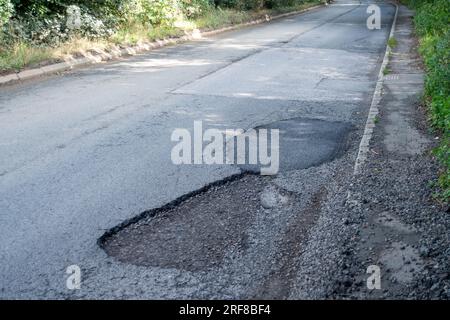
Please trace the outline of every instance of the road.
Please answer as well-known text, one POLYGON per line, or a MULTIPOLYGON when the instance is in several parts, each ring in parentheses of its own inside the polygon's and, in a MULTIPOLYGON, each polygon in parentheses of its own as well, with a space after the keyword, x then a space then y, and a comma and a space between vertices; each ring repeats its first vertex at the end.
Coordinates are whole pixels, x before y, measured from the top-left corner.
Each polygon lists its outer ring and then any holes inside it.
MULTIPOLYGON (((280 20, 158 50, 121 60, 42 79, 0 88, 0 298, 228 298, 269 297, 273 283, 260 287, 261 276, 283 275, 283 268, 274 273, 270 266, 278 261, 277 251, 291 259, 289 291, 273 297, 291 298, 324 296, 336 256, 321 243, 339 237, 339 226, 324 233, 332 222, 329 210, 336 214, 354 163, 395 10, 393 5, 382 4, 382 30, 367 30, 367 4, 349 0, 280 20), (319 203, 328 210, 317 208, 304 231, 304 252, 278 247, 277 237, 292 226, 292 220, 275 219, 281 224, 265 225, 265 240, 276 245, 262 256, 251 243, 247 253, 219 263, 214 269, 186 270, 172 266, 128 264, 108 256, 96 242, 107 230, 149 209, 157 208, 201 187, 242 172, 236 166, 176 166, 171 161, 171 133, 176 128, 193 128, 193 120, 202 120, 206 126, 214 128, 250 128, 292 118, 311 123, 312 129, 294 149, 308 150, 297 156, 303 166, 280 174, 272 183, 285 190, 296 192, 299 212, 306 212, 319 203), (331 157, 321 151, 324 130, 337 122, 347 128, 345 142, 330 141, 339 145, 340 152, 331 157), (76 264, 82 268, 82 290, 69 291, 66 287, 66 267, 76 264), (316 259, 330 259, 323 263, 316 259)), ((179 231, 183 231, 183 221, 180 217, 179 231)), ((250 230, 252 221, 246 220, 250 230)))

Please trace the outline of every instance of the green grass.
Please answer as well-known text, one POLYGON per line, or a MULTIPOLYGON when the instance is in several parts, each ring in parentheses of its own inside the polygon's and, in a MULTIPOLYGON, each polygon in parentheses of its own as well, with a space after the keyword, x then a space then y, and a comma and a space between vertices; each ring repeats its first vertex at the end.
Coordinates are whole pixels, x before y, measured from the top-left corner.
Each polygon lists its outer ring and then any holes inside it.
POLYGON ((383 75, 385 75, 385 76, 391 73, 391 71, 389 67, 385 67, 383 71, 383 75))
POLYGON ((21 69, 24 65, 33 65, 52 58, 52 49, 48 48, 34 47, 28 45, 24 43, 16 43, 16 44, 8 48, 8 50, 0 49, 0 72, 12 70, 17 70, 21 69))
POLYGON ((398 45, 397 39, 393 37, 390 37, 388 41, 388 43, 389 47, 394 48, 398 45))
POLYGON ((376 116, 374 120, 374 124, 378 124, 380 120, 379 116, 376 116))
POLYGON ((242 12, 231 10, 223 10, 220 9, 216 10, 211 10, 204 15, 204 16, 199 18, 194 21, 196 28, 204 30, 215 29, 232 25, 243 23, 250 20, 246 12, 242 12))

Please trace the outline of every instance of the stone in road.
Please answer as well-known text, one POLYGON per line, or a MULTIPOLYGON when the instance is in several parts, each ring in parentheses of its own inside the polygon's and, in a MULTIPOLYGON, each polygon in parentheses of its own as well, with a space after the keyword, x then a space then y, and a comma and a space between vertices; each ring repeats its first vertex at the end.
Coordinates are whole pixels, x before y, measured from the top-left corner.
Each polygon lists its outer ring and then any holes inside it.
MULTIPOLYGON (((302 118, 344 123, 360 130, 351 137, 347 155, 323 165, 281 174, 272 183, 296 193, 304 212, 316 217, 318 227, 326 222, 320 210, 320 202, 332 197, 338 175, 344 180, 354 159, 358 140, 365 118, 394 13, 393 5, 381 5, 383 21, 381 30, 370 31, 366 28, 367 4, 339 1, 334 5, 271 23, 159 50, 124 60, 41 80, 0 88, 0 298, 45 298, 88 297, 191 298, 267 296, 284 271, 291 273, 292 292, 282 292, 282 296, 300 297, 320 295, 320 291, 300 286, 302 275, 295 274, 296 268, 277 268, 291 247, 282 236, 297 228, 290 218, 272 220, 271 224, 249 225, 248 229, 263 228, 273 248, 253 266, 250 259, 241 259, 240 252, 226 251, 229 260, 224 260, 215 270, 196 272, 175 268, 148 267, 121 263, 110 257, 97 245, 97 240, 106 230, 149 209, 158 207, 210 183, 240 172, 239 168, 231 166, 174 166, 170 160, 171 134, 175 128, 193 128, 193 120, 202 120, 207 127, 247 129, 290 118, 302 118), (82 268, 82 289, 77 291, 67 291, 65 269, 74 263, 82 268), (259 284, 261 277, 274 275, 272 282, 259 284)), ((290 252, 289 265, 302 264, 307 253, 290 252)), ((248 258, 257 253, 250 244, 248 258)), ((311 135, 309 145, 321 138, 311 135)))

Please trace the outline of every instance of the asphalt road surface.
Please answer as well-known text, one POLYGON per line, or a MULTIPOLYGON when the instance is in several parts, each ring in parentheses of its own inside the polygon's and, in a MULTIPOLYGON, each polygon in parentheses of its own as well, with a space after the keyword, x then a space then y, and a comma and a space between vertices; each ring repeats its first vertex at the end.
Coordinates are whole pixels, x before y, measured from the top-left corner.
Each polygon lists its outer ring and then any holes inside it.
POLYGON ((367 30, 367 4, 349 0, 273 22, 223 34, 64 74, 0 88, 0 298, 248 298, 255 297, 296 298, 325 297, 330 289, 333 270, 338 261, 339 216, 333 221, 345 196, 345 186, 351 174, 394 14, 395 6, 381 3, 382 30, 367 30), (159 220, 161 230, 190 239, 186 227, 199 232, 210 227, 227 240, 227 231, 234 241, 227 246, 213 238, 210 245, 222 253, 213 257, 213 265, 204 259, 208 251, 197 249, 208 245, 209 238, 192 235, 196 240, 177 248, 154 236, 164 257, 142 264, 107 255, 97 240, 108 230, 145 211, 159 207, 209 184, 240 173, 240 167, 228 165, 174 165, 171 160, 171 134, 175 128, 193 129, 194 120, 202 120, 205 127, 249 129, 295 118, 299 124, 297 129, 291 125, 290 132, 298 130, 301 137, 291 144, 296 160, 276 177, 259 178, 251 176, 220 186, 215 191, 220 201, 214 207, 227 205, 223 188, 237 188, 236 197, 241 197, 248 190, 250 199, 276 199, 261 209, 253 202, 248 206, 249 218, 231 213, 227 219, 242 219, 237 223, 228 221, 229 229, 218 229, 213 215, 202 215, 205 200, 197 199, 198 211, 186 204, 186 214, 197 213, 194 217, 177 212, 168 226, 159 220), (81 289, 73 291, 66 288, 66 267, 77 264, 82 270, 81 289), (184 268, 177 260, 190 261, 194 268, 184 268), (333 127, 341 128, 338 135, 329 134, 333 127), (299 225, 300 215, 306 219, 299 225))

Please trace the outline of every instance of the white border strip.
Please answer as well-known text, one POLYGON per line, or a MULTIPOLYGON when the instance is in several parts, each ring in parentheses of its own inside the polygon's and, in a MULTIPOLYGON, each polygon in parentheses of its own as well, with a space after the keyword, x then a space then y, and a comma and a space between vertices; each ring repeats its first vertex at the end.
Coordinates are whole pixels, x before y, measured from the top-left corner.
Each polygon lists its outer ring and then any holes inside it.
MULTIPOLYGON (((370 107, 367 121, 365 127, 364 133, 359 146, 358 155, 354 167, 354 175, 357 175, 361 173, 362 167, 367 158, 367 154, 369 150, 369 145, 373 134, 373 130, 376 125, 376 119, 379 113, 378 107, 381 100, 383 84, 384 82, 384 71, 389 61, 389 57, 391 50, 390 46, 387 44, 385 53, 381 67, 378 76, 378 78, 370 107)), ((393 22, 389 36, 388 40, 394 36, 396 24, 398 13, 399 8, 397 4, 391 2, 391 4, 396 6, 396 10, 393 22)))

